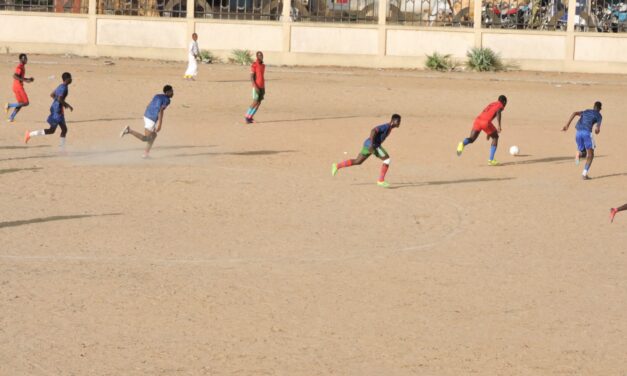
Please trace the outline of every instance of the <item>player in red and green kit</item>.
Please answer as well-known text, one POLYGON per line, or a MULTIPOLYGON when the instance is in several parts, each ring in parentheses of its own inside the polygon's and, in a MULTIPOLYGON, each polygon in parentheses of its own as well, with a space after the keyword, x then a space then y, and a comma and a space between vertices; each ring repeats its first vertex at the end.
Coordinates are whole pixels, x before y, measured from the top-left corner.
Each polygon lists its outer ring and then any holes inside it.
POLYGON ((469 137, 458 144, 457 151, 457 155, 460 156, 467 145, 474 142, 482 130, 486 133, 488 139, 492 138, 492 141, 488 163, 491 166, 495 166, 499 163, 494 159, 498 144, 499 134, 502 130, 501 125, 501 112, 504 110, 507 103, 507 99, 505 95, 500 95, 497 101, 489 104, 475 120, 469 137), (498 130, 492 123, 493 118, 497 118, 498 130))
POLYGON ((388 170, 390 162, 390 157, 388 153, 381 145, 389 135, 394 128, 399 128, 401 121, 401 116, 397 114, 393 114, 390 122, 378 126, 372 129, 369 138, 366 139, 360 152, 356 158, 343 161, 332 165, 332 176, 336 175, 339 169, 361 164, 373 154, 383 161, 379 178, 377 182, 379 186, 387 188, 390 184, 385 181, 385 176, 388 170))
POLYGON ((22 53, 18 56, 20 62, 13 75, 14 80, 13 87, 13 91, 16 99, 16 103, 9 103, 5 104, 5 111, 7 114, 12 107, 14 109, 8 120, 9 122, 13 122, 17 114, 21 109, 21 108, 29 105, 29 100, 23 86, 23 82, 30 83, 35 79, 31 77, 29 78, 25 77, 25 66, 28 60, 27 55, 22 53))
POLYGON ((256 61, 251 66, 251 80, 253 88, 252 97, 253 95, 253 101, 251 105, 248 109, 245 118, 246 123, 249 124, 254 123, 254 116, 258 110, 262 101, 263 101, 265 94, 265 66, 263 60, 263 53, 259 50, 256 54, 256 61))

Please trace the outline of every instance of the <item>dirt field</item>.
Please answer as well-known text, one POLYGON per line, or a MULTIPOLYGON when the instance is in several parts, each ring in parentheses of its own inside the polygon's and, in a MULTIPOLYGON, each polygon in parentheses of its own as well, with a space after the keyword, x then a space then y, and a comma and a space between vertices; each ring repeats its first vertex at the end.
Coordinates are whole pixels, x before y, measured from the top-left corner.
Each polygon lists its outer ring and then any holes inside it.
MULTIPOLYGON (((110 66, 97 59, 32 56, 26 72, 37 80, 26 87, 33 105, 22 110, 14 126, 1 121, 0 136, 0 375, 627 375, 627 214, 620 213, 610 226, 608 208, 627 202, 626 96, 627 77, 525 73, 485 74, 267 67, 267 97, 253 126, 242 125, 243 115, 251 99, 248 67, 202 65, 198 82, 183 82, 184 64, 121 60, 110 66), (572 111, 590 108, 595 100, 602 100, 604 121, 589 182, 581 181, 581 166, 575 166, 574 122, 567 134, 560 131, 572 111), (385 142, 392 159, 387 190, 375 186, 381 162, 373 159, 330 176, 330 164, 356 155, 372 127, 387 121, 394 111, 403 115, 402 125, 385 142), (454 147, 468 134, 475 116, 501 93, 509 96, 497 158, 503 166, 487 167, 489 144, 483 136, 458 159, 454 147), (58 135, 35 138, 26 146, 21 142, 26 129, 44 128, 50 102, 49 95, 66 69, 74 74, 68 100, 76 109, 68 115, 68 155, 58 155, 58 135), (168 82, 176 91, 150 160, 141 159, 143 144, 130 137, 118 138, 125 124, 141 131, 144 106, 168 82), (522 155, 514 158, 506 153, 510 145, 519 145, 522 155)), ((17 57, 4 55, 0 59, 2 101, 12 100, 11 76, 17 57)))

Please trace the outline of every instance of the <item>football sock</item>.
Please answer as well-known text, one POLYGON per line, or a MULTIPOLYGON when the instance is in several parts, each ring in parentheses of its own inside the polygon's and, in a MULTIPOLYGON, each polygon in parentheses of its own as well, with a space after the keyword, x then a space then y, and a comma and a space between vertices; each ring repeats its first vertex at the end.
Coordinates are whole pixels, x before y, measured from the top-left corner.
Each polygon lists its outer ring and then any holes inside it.
POLYGON ((380 175, 379 178, 379 182, 381 182, 385 181, 385 176, 388 170, 389 166, 388 164, 384 163, 383 163, 381 167, 380 175))
POLYGON ((43 130, 35 130, 37 131, 32 131, 29 133, 30 137, 41 136, 45 135, 45 131, 43 130))
POLYGON ((495 153, 497 149, 497 146, 491 146, 490 151, 490 155, 489 160, 494 160, 495 153))
POLYGON ((348 159, 350 160, 346 160, 337 164, 337 167, 338 169, 346 167, 350 167, 352 164, 352 160, 348 159))
POLYGON ((463 141, 463 145, 465 146, 471 143, 471 140, 469 138, 465 138, 463 141))

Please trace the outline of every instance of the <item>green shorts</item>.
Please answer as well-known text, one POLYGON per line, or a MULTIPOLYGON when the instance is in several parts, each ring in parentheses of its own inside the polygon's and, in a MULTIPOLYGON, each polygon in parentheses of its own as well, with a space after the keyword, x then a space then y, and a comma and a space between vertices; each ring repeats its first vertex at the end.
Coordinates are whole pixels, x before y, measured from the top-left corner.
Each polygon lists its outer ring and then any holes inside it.
POLYGON ((252 93, 253 100, 258 102, 263 100, 265 95, 265 88, 260 88, 258 92, 255 88, 253 88, 252 93))
MULTIPOLYGON (((389 155, 385 149, 381 146, 380 146, 375 149, 376 156, 382 157, 388 155, 389 155)), ((371 153, 369 150, 369 148, 364 146, 365 147, 362 147, 360 154, 365 156, 369 156, 371 153)))

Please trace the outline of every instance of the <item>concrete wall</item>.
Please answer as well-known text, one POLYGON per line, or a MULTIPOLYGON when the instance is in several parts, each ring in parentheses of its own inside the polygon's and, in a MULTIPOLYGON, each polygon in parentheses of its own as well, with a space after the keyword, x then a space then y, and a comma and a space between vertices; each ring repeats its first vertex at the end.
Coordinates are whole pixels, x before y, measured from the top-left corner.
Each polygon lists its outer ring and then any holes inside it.
MULTIPOLYGON (((88 15, 50 14, 0 11, 0 51, 27 51, 33 53, 71 53, 89 56, 110 56, 182 60, 187 59, 186 49, 192 32, 198 32, 200 46, 226 58, 232 49, 263 50, 269 64, 308 65, 330 65, 376 67, 421 68, 427 54, 438 52, 462 59, 472 47, 489 47, 500 53, 502 57, 524 69, 600 73, 627 73, 627 34, 576 33, 572 24, 564 31, 558 32, 470 28, 414 27, 386 24, 383 16, 376 25, 353 25, 291 22, 287 13, 281 22, 217 20, 186 18, 166 18, 95 15, 95 0, 91 0, 88 15)), ((475 8, 475 25, 479 25, 480 13, 475 8)), ((477 1, 474 8, 481 7, 477 1)))

